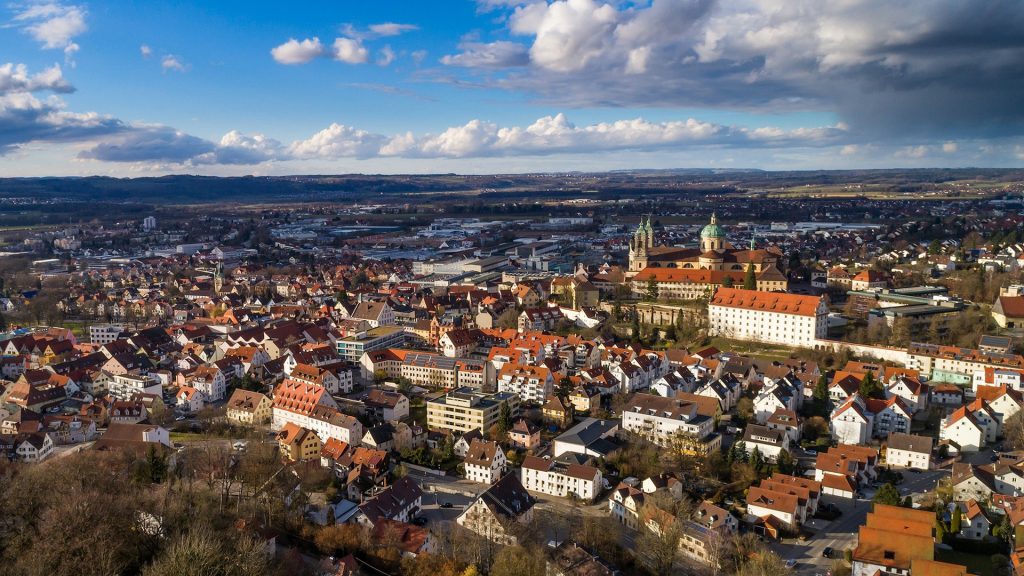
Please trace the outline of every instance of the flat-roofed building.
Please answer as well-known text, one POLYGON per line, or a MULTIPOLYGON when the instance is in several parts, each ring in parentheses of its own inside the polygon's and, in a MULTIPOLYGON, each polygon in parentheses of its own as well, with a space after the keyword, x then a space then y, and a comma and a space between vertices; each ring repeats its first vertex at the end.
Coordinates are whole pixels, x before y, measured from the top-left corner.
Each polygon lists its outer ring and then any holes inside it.
POLYGON ((405 333, 403 328, 398 326, 383 325, 337 340, 336 346, 339 358, 353 362, 358 362, 366 352, 388 348, 401 347, 405 339, 405 333))
POLYGON ((468 432, 476 429, 485 432, 498 422, 502 404, 508 404, 512 419, 519 415, 519 396, 508 393, 485 394, 468 387, 461 387, 443 396, 427 402, 427 427, 432 430, 451 430, 461 432, 468 432))

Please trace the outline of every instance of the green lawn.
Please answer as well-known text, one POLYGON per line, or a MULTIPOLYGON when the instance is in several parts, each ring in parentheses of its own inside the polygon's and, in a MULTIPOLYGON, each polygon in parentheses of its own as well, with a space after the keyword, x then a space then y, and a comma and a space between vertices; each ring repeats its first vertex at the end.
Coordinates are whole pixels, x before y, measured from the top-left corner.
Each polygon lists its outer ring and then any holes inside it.
POLYGON ((731 351, 746 354, 751 354, 781 360, 787 359, 795 353, 798 349, 788 347, 759 343, 735 340, 720 337, 716 337, 711 339, 709 346, 713 346, 723 351, 731 351))
POLYGON ((965 566, 967 567, 969 573, 985 576, 990 576, 994 574, 990 555, 974 554, 970 554, 953 550, 947 550, 936 548, 935 553, 935 560, 965 566))
POLYGON ((206 439, 206 436, 197 433, 179 432, 169 432, 169 438, 172 443, 185 443, 202 441, 206 439))

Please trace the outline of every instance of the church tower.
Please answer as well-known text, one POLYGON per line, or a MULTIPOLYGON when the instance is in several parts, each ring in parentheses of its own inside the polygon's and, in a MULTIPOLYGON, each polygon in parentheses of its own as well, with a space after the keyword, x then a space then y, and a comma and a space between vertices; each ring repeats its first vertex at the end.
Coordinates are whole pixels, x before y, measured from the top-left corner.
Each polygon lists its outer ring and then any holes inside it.
POLYGON ((629 272, 637 272, 647 267, 648 250, 654 246, 653 230, 650 223, 649 216, 646 220, 642 219, 630 241, 629 256, 629 272))

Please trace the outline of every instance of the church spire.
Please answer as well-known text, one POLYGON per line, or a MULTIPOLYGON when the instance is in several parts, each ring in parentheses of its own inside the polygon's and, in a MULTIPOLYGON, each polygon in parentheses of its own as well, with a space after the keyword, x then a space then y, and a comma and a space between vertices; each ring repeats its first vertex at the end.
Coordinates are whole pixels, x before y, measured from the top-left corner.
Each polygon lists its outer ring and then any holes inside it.
POLYGON ((755 250, 755 235, 752 234, 750 242, 750 250, 753 251, 755 250))

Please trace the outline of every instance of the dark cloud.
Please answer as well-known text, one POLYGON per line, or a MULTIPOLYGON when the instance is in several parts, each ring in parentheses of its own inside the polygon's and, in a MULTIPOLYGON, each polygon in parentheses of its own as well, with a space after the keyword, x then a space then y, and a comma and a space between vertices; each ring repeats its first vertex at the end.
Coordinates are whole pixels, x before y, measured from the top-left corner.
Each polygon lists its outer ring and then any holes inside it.
MULTIPOLYGON (((731 2, 704 0, 654 0, 650 6, 604 4, 591 0, 553 2, 506 7, 508 33, 528 46, 529 66, 500 67, 480 58, 480 80, 490 85, 529 92, 542 102, 578 107, 709 107, 771 112, 818 110, 833 112, 850 125, 851 133, 865 139, 890 138, 999 137, 1024 133, 1024 1, 965 2, 958 0, 867 0, 857 3, 811 0, 731 2)), ((448 58, 447 63, 473 67, 476 46, 448 58)))
POLYGON ((185 163, 201 155, 214 152, 216 145, 206 140, 166 127, 154 127, 152 128, 136 128, 116 138, 111 138, 101 142, 79 154, 80 158, 112 162, 156 162, 185 163))

